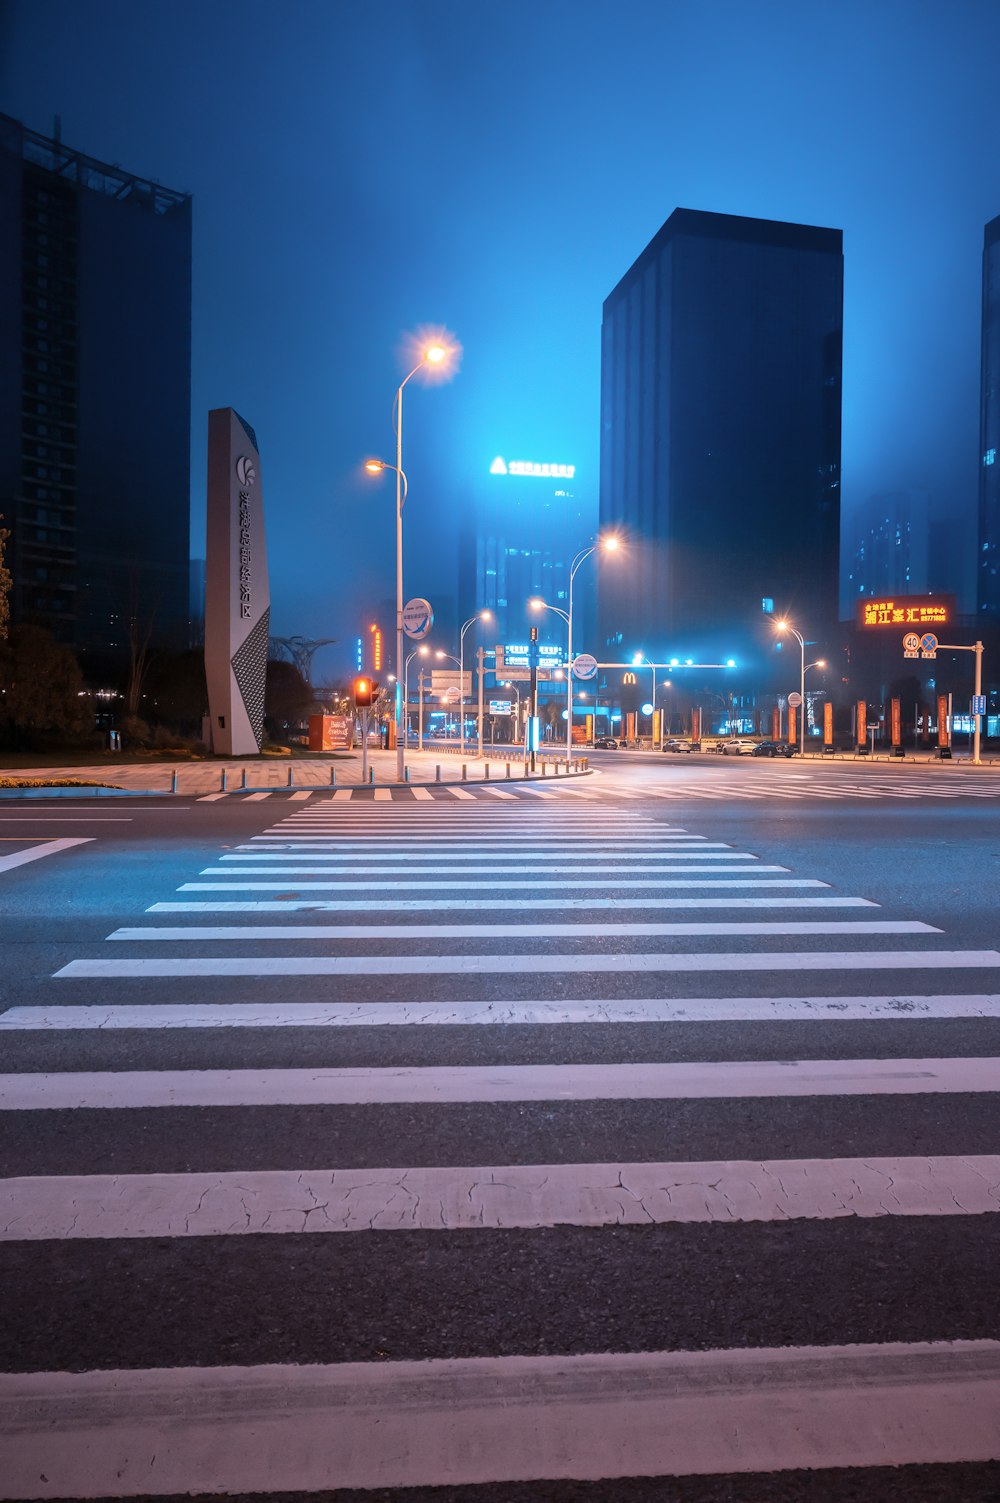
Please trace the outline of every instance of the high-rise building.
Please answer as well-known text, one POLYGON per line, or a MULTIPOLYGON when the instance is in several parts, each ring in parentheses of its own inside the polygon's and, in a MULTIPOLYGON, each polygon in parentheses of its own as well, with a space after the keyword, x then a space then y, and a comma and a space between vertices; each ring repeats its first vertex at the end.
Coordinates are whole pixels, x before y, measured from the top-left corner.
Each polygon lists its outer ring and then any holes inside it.
POLYGON ((838 617, 843 261, 840 230, 676 209, 605 301, 602 317, 600 526, 622 533, 627 555, 600 575, 600 634, 604 649, 621 658, 635 651, 707 661, 746 656, 771 635, 762 631, 762 607, 785 613, 816 642, 836 627, 838 617))
MULTIPOLYGON (((565 646, 566 627, 555 611, 529 613, 528 600, 536 597, 565 612, 568 605, 569 571, 574 555, 589 543, 593 527, 588 527, 577 491, 575 464, 506 459, 495 456, 466 510, 460 538, 460 608, 463 621, 485 608, 493 614, 485 640, 503 643, 522 642, 529 623, 539 626, 539 641, 565 646)), ((574 605, 574 628, 580 630, 574 605)))
POLYGON ((0 510, 10 531, 11 620, 42 625, 76 651, 92 679, 119 670, 128 659, 130 630, 157 643, 187 646, 189 613, 191 197, 95 160, 0 114, 0 510))
POLYGON ((999 216, 986 224, 984 234, 981 355, 979 506, 978 615, 1000 624, 1000 470, 1000 220, 999 216))
MULTIPOLYGON (((930 531, 928 495, 923 490, 904 490, 875 494, 856 512, 846 530, 845 566, 852 608, 859 599, 891 596, 895 594, 912 595, 949 588, 947 578, 930 576, 935 572, 928 555, 930 531)), ((939 576, 941 559, 935 558, 939 576)))

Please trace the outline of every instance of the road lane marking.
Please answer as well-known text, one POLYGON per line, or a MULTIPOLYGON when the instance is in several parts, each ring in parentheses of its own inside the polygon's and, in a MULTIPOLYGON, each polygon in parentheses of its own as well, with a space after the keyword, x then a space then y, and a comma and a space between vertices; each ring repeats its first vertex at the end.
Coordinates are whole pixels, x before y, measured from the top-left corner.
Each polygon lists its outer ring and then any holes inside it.
POLYGON ((225 1106, 418 1104, 422 1103, 779 1098, 944 1094, 1000 1091, 1000 1058, 917 1058, 545 1065, 442 1066, 438 1067, 263 1069, 21 1073, 0 1075, 0 1111, 225 1106))
POLYGON ((522 1229, 709 1223, 733 1224, 777 1221, 991 1214, 1000 1210, 1000 1155, 962 1156, 603 1163, 336 1169, 23 1177, 0 1180, 0 1242, 287 1234, 522 1229))
MULTIPOLYGON (((648 878, 644 875, 633 879, 551 880, 508 881, 504 882, 504 891, 571 891, 596 889, 601 892, 610 889, 633 891, 724 889, 754 889, 826 888, 830 885, 815 879, 757 877, 709 878, 648 878)), ((393 891, 496 891, 494 881, 467 880, 464 873, 462 879, 426 880, 357 880, 345 877, 336 882, 318 884, 323 890, 340 892, 367 891, 382 893, 393 891)), ((163 902, 151 905, 146 911, 192 911, 211 906, 217 911, 250 911, 258 906, 263 911, 281 911, 285 904, 280 901, 209 902, 196 900, 189 902, 163 902)), ((288 883, 204 884, 186 883, 183 890, 246 888, 287 889, 288 883)), ((311 899, 301 901, 300 906, 323 909, 327 900, 311 899)), ((295 884, 295 891, 306 884, 295 884)))
MULTIPOLYGON (((520 899, 481 898, 389 899, 380 894, 377 904, 378 912, 409 911, 443 911, 634 910, 874 908, 881 906, 871 900, 858 897, 789 897, 785 896, 666 898, 642 897, 575 897, 553 898, 528 895, 520 899)), ((158 902, 147 907, 147 913, 173 912, 282 911, 315 908, 327 912, 373 912, 371 898, 296 902, 291 900, 251 904, 158 902)))
POLYGON ((41 1475, 49 1497, 125 1497, 149 1492, 151 1476, 160 1494, 324 1492, 531 1481, 604 1480, 625 1477, 681 1476, 988 1461, 1000 1454, 1000 1343, 989 1340, 689 1351, 454 1358, 402 1361, 15 1373, 0 1375, 0 1428, 6 1490, 11 1497, 37 1497, 41 1475))
POLYGON ((506 1001, 429 1001, 421 1000, 361 1002, 126 1004, 51 1006, 15 1006, 0 1015, 0 1030, 37 1031, 64 1029, 181 1029, 266 1027, 492 1026, 514 1024, 635 1024, 671 1022, 852 1021, 887 1019, 903 1022, 928 1018, 1000 1018, 1000 994, 956 994, 922 995, 894 994, 881 996, 737 997, 506 1001))
POLYGON ((53 973, 59 978, 162 978, 222 976, 260 976, 481 975, 539 974, 672 973, 839 970, 996 968, 1000 963, 999 951, 805 951, 672 952, 612 954, 463 954, 407 956, 268 957, 77 959, 53 973))
MULTIPOLYGON (((92 843, 95 837, 69 837, 47 841, 7 856, 0 857, 0 873, 13 869, 31 862, 51 856, 68 849, 88 843, 92 843)), ((30 839, 25 835, 24 839, 30 839)))
MULTIPOLYGON (((612 922, 564 923, 432 924, 270 924, 254 925, 122 926, 107 935, 107 941, 133 943, 284 942, 407 939, 507 939, 558 938, 583 940, 625 937, 704 937, 856 935, 860 936, 941 934, 941 930, 917 920, 867 920, 697 921, 652 923, 612 922)), ((627 965, 628 956, 618 959, 627 965)))

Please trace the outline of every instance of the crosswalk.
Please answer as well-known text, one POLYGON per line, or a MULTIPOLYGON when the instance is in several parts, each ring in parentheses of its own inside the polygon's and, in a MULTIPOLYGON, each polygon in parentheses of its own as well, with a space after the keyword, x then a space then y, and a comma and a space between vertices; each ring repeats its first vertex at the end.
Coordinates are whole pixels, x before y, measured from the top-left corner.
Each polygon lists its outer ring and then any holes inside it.
POLYGON ((502 783, 455 784, 384 788, 352 787, 339 789, 333 794, 303 790, 291 794, 286 790, 201 794, 199 801, 303 801, 347 803, 366 806, 373 802, 448 804, 453 801, 522 802, 559 799, 587 804, 614 798, 628 802, 646 799, 730 803, 770 801, 839 801, 898 800, 909 801, 1000 800, 1000 777, 990 769, 947 767, 933 770, 823 767, 803 769, 793 765, 754 762, 753 766, 733 766, 722 769, 690 767, 669 762, 662 767, 644 765, 641 775, 608 768, 595 769, 587 776, 530 781, 515 779, 502 783))
POLYGON ((993 1292, 999 1205, 1000 949, 966 947, 930 919, 900 918, 870 899, 675 821, 669 811, 521 799, 351 801, 331 796, 298 801, 258 834, 211 852, 174 891, 151 895, 145 913, 59 962, 40 1002, 12 1000, 0 1017, 4 1179, 0 1180, 0 1284, 8 1295, 0 1405, 0 1498, 306 1494, 478 1500, 674 1499, 668 1479, 716 1479, 718 1498, 798 1497, 822 1468, 858 1474, 855 1495, 875 1497, 886 1468, 918 1499, 925 1472, 1000 1461, 1000 1307, 993 1292))

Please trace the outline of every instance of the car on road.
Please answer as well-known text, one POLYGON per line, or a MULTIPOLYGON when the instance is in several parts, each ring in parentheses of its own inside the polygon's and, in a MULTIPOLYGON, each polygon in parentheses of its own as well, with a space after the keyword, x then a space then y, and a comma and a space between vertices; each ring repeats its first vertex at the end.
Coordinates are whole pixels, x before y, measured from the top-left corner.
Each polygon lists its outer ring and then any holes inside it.
POLYGON ((721 749, 723 755, 754 755, 757 744, 751 739, 743 737, 734 737, 727 740, 722 744, 721 749))
POLYGON ((786 742, 770 740, 765 740, 754 746, 753 755, 764 757, 780 757, 791 758, 798 749, 786 742))
POLYGON ((664 742, 662 749, 664 752, 677 753, 690 753, 698 749, 698 744, 689 740, 677 738, 671 738, 664 742))
POLYGON ((596 737, 593 744, 596 749, 618 749, 619 744, 617 740, 611 737, 596 737))

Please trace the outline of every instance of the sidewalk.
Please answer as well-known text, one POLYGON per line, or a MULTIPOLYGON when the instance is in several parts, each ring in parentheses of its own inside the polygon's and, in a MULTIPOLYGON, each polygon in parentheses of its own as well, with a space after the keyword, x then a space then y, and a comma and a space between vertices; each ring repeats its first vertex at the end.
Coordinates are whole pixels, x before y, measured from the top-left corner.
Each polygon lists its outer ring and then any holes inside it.
MULTIPOLYGON (((208 793, 270 791, 282 789, 327 791, 331 788, 362 786, 362 753, 360 747, 353 752, 312 759, 266 757, 197 762, 162 760, 122 763, 110 760, 90 766, 41 766, 6 770, 0 765, 0 778, 49 784, 63 780, 110 785, 130 792, 175 793, 186 796, 202 796, 208 793)), ((500 748, 482 759, 468 754, 463 758, 448 749, 418 751, 412 748, 406 752, 407 782, 416 786, 443 783, 524 780, 526 766, 520 757, 508 763, 500 748)), ((398 787, 396 753, 371 748, 368 759, 372 787, 398 787)), ((547 753, 527 777, 536 779, 586 775, 586 758, 575 759, 571 774, 566 771, 565 757, 552 758, 547 753)), ((44 790, 0 788, 0 798, 35 795, 44 790)), ((54 790, 48 786, 46 794, 87 795, 87 789, 70 787, 54 790)))

